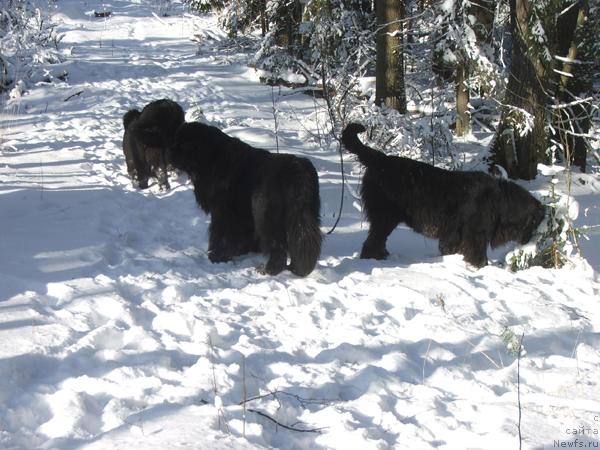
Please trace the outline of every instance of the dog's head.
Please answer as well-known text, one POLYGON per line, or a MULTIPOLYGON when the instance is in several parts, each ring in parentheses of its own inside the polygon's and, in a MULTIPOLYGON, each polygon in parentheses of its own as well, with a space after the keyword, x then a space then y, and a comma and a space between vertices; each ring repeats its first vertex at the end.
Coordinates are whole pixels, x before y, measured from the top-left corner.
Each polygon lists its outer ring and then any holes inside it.
POLYGON ((140 116, 141 114, 139 110, 135 109, 131 109, 125 113, 122 119, 124 129, 127 130, 129 126, 135 122, 140 116))
POLYGON ((182 108, 177 103, 167 99, 162 99, 151 102, 143 108, 141 112, 137 110, 131 110, 126 113, 123 118, 123 123, 125 128, 130 130, 134 137, 138 145, 142 146, 146 152, 149 151, 165 154, 168 148, 174 144, 174 135, 178 128, 184 121, 184 113, 182 108))
POLYGON ((493 247, 497 247, 510 241, 514 241, 522 245, 530 241, 533 235, 545 216, 545 207, 526 190, 512 182, 499 180, 501 195, 500 203, 498 207, 499 216, 497 225, 490 244, 493 247))
POLYGON ((173 145, 169 145, 168 159, 174 167, 189 174, 200 173, 210 166, 214 153, 218 146, 215 140, 222 132, 216 128, 199 122, 183 123, 176 132, 173 145))
POLYGON ((141 110, 141 122, 145 124, 148 129, 154 127, 167 137, 172 138, 180 125, 184 123, 185 119, 185 114, 181 106, 177 103, 169 99, 160 99, 149 103, 141 110))

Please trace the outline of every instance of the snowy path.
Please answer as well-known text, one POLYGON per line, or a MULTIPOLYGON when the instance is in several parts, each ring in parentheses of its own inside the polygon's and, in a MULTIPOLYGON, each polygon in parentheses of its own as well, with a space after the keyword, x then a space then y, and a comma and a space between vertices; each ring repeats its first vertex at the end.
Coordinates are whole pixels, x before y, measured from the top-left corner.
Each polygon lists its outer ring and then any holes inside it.
MULTIPOLYGON (((55 14, 72 54, 63 67, 69 72, 68 84, 36 87, 22 99, 21 112, 5 129, 0 168, 0 449, 232 448, 398 448, 500 449, 518 448, 516 358, 509 350, 524 332, 526 353, 520 362, 524 448, 551 448, 555 440, 598 440, 598 434, 572 435, 573 428, 600 429, 600 285, 597 273, 586 264, 564 270, 533 269, 514 274, 494 265, 474 272, 458 256, 438 257, 436 244, 406 230, 397 230, 390 241, 391 259, 383 262, 356 259, 366 230, 353 198, 347 192, 342 219, 336 233, 327 237, 318 268, 304 280, 285 273, 277 277, 261 276, 254 268, 263 258, 251 255, 226 264, 210 264, 205 253, 208 218, 196 208, 191 189, 184 177, 172 181, 172 191, 160 194, 154 185, 146 193, 131 189, 121 150, 121 116, 126 110, 163 97, 173 98, 187 110, 200 106, 209 120, 246 141, 275 149, 271 88, 260 85, 244 54, 229 43, 210 17, 195 19, 206 35, 201 47, 189 40, 194 20, 179 16, 157 19, 143 3, 103 2, 116 14, 106 21, 88 17, 96 2, 60 1, 55 14), (319 434, 288 431, 237 404, 255 396, 246 406, 297 428, 323 428, 319 434)), ((323 230, 332 226, 339 205, 340 179, 336 151, 324 149, 304 129, 315 129, 313 99, 299 94, 278 96, 281 149, 310 157, 321 174, 323 230)), ((351 185, 356 187, 358 173, 349 175, 351 185)))

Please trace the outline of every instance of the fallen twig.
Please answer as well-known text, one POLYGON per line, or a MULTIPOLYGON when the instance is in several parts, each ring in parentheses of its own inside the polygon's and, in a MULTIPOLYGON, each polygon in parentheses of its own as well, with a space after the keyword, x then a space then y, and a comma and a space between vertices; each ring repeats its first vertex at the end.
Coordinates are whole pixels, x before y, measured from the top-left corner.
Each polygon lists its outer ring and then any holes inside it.
POLYGON ((309 404, 328 404, 333 402, 332 400, 320 399, 307 399, 295 394, 290 393, 285 391, 275 390, 262 395, 258 395, 244 400, 238 403, 240 406, 244 404, 252 401, 266 398, 272 396, 276 398, 278 394, 285 395, 291 397, 295 399, 303 406, 309 404))
POLYGON ((69 100, 74 97, 81 95, 84 91, 82 90, 83 91, 79 91, 71 95, 64 99, 65 102, 69 100))
POLYGON ((277 425, 285 429, 292 431, 310 433, 317 433, 321 434, 323 430, 328 427, 314 428, 310 428, 304 429, 286 425, 282 423, 265 413, 259 410, 249 408, 247 411, 255 413, 271 421, 277 425))

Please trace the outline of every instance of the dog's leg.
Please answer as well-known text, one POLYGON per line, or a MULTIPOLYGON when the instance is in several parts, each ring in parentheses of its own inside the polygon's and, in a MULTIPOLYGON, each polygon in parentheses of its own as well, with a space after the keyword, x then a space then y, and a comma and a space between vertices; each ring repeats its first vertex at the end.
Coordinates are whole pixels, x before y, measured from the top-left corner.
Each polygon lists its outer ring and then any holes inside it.
POLYGON ((124 140, 128 144, 125 146, 126 162, 129 176, 132 181, 133 186, 137 188, 143 189, 147 188, 147 178, 144 180, 145 169, 144 171, 145 163, 145 159, 143 156, 143 150, 140 145, 136 142, 133 136, 127 130, 124 140))
POLYGON ((210 262, 223 262, 231 260, 232 258, 252 251, 256 248, 254 235, 254 231, 250 225, 240 223, 239 215, 226 206, 229 203, 224 199, 220 207, 212 210, 211 215, 211 223, 209 227, 209 239, 208 254, 210 262))
POLYGON ((479 230, 472 230, 472 229, 467 232, 468 239, 464 239, 460 247, 460 253, 462 253, 465 261, 475 267, 480 268, 487 265, 487 244, 489 240, 483 231, 479 230))
POLYGON ((271 275, 277 275, 285 269, 287 264, 287 256, 284 224, 282 220, 278 220, 274 217, 267 219, 262 230, 259 230, 259 235, 264 243, 263 245, 266 247, 268 255, 268 260, 265 266, 265 272, 271 275))
POLYGON ((460 228, 458 225, 448 226, 450 224, 444 224, 440 230, 439 235, 439 241, 438 245, 441 255, 449 255, 459 253, 459 249, 461 242, 460 228))
POLYGON ((268 255, 268 260, 264 268, 264 272, 270 275, 276 275, 284 270, 287 264, 287 248, 285 232, 285 225, 283 219, 283 207, 271 196, 262 192, 254 196, 252 200, 252 211, 255 227, 260 243, 261 251, 268 255))
POLYGON ((168 175, 166 169, 166 160, 163 148, 157 147, 145 147, 145 155, 147 171, 146 175, 148 178, 152 176, 156 178, 158 182, 160 190, 162 191, 170 189, 168 181, 168 175))
POLYGON ((367 169, 363 178, 361 193, 363 204, 363 208, 370 225, 368 236, 363 244, 360 257, 364 259, 385 259, 389 254, 386 248, 386 244, 387 238, 402 219, 401 212, 387 194, 381 185, 378 172, 367 169))
POLYGON ((233 256, 238 254, 235 249, 234 238, 236 225, 235 218, 227 208, 219 208, 211 211, 211 222, 209 228, 209 235, 208 256, 210 261, 214 263, 230 261, 233 256))
POLYGON ((132 152, 130 148, 126 148, 125 153, 124 151, 125 155, 127 170, 128 174, 131 180, 134 181, 136 180, 137 174, 135 163, 132 152))
POLYGON ((286 267, 287 261, 287 254, 284 248, 280 247, 274 247, 270 249, 269 258, 266 264, 264 269, 267 274, 272 275, 276 275, 283 271, 286 267))
POLYGON ((128 160, 127 162, 129 179, 130 178, 134 187, 139 187, 139 179, 137 170, 133 162, 131 162, 131 167, 128 160))
POLYGON ((144 189, 148 188, 148 183, 149 177, 147 164, 146 159, 144 146, 136 143, 133 154, 134 161, 137 181, 138 186, 140 189, 144 189))
POLYGON ((363 244, 360 256, 363 259, 385 259, 389 254, 386 248, 386 242, 389 235, 395 228, 399 222, 397 219, 381 214, 374 215, 372 214, 368 236, 363 244))
POLYGON ((168 176, 166 156, 165 149, 160 149, 159 151, 160 159, 158 167, 155 169, 155 173, 158 180, 159 186, 161 191, 170 189, 170 185, 168 180, 168 176))

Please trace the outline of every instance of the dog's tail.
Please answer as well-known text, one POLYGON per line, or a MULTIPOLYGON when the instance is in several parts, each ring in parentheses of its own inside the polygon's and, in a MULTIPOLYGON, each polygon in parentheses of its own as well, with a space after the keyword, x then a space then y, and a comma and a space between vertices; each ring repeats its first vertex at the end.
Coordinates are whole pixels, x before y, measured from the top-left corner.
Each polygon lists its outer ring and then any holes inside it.
POLYGON ((320 204, 318 176, 314 166, 307 160, 303 158, 298 158, 300 176, 294 177, 289 194, 288 204, 294 205, 287 210, 285 219, 288 249, 291 259, 289 270, 296 275, 303 277, 311 273, 315 267, 321 252, 322 236, 320 228, 320 204))
POLYGON ((130 124, 135 120, 138 119, 141 113, 139 110, 135 109, 131 109, 124 114, 123 119, 122 118, 123 122, 124 129, 127 129, 130 124))
POLYGON ((366 132, 366 128, 362 125, 357 123, 349 123, 342 132, 341 141, 345 148, 351 153, 357 155, 359 160, 363 165, 367 166, 379 160, 383 155, 383 153, 373 149, 363 144, 357 136, 358 133, 366 132))

